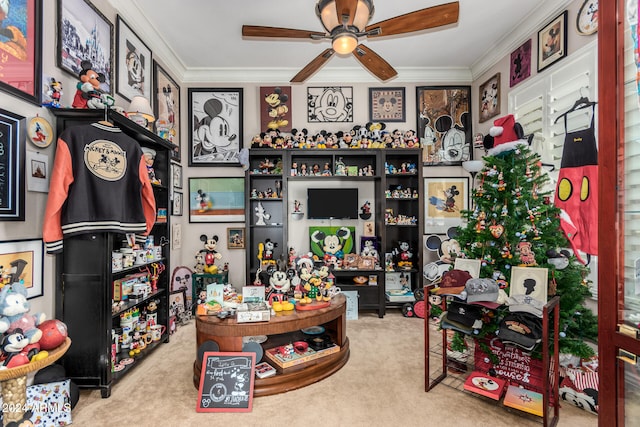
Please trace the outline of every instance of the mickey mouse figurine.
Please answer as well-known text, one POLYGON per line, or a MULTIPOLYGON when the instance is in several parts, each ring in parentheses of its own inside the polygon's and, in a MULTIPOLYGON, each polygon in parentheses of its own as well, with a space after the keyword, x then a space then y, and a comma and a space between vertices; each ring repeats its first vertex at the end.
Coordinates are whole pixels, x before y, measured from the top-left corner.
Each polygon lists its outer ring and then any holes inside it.
POLYGON ((104 74, 94 71, 91 61, 86 60, 81 62, 81 70, 79 75, 80 82, 76 85, 77 90, 71 107, 84 109, 88 108, 97 109, 105 108, 114 104, 114 99, 107 94, 104 94, 100 87, 101 83, 105 83, 105 78, 104 74))
POLYGON ((204 249, 200 250, 199 253, 204 255, 204 273, 211 274, 218 274, 218 267, 214 264, 215 260, 218 260, 222 258, 222 255, 215 250, 217 245, 218 239, 218 235, 213 235, 210 239, 204 234, 200 235, 200 239, 204 244, 204 249))

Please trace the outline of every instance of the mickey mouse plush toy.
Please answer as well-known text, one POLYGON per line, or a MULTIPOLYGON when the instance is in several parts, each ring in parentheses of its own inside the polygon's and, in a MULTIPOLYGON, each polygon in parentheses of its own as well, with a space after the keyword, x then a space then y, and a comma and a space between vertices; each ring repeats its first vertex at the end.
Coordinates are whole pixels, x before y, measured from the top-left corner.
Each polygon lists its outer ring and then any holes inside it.
POLYGON ((204 249, 200 250, 199 253, 204 255, 204 272, 208 274, 217 274, 219 268, 214 264, 215 260, 221 259, 222 255, 215 250, 217 245, 218 240, 218 236, 214 235, 209 239, 207 235, 203 234, 200 236, 200 240, 204 243, 204 249))
POLYGON ((104 74, 94 71, 91 62, 85 60, 80 64, 82 69, 79 74, 80 81, 76 86, 77 90, 72 105, 73 108, 80 108, 84 109, 89 108, 96 109, 105 108, 106 105, 113 105, 113 98, 103 93, 100 87, 101 83, 105 83, 105 78, 104 74))

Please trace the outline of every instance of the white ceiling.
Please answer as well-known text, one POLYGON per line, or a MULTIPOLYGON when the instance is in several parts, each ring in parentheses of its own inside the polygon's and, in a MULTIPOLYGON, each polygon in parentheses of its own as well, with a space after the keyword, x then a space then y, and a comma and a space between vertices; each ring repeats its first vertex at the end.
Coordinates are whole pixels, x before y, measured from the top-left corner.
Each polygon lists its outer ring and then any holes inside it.
MULTIPOLYGON (((253 81, 288 82, 298 71, 330 45, 330 40, 243 39, 240 28, 244 24, 324 31, 315 13, 315 0, 109 0, 118 12, 181 82, 214 82, 253 81)), ((566 7, 570 0, 460 0, 459 23, 444 27, 387 38, 360 40, 384 58, 398 71, 398 76, 388 83, 431 79, 471 81, 537 31, 544 22, 566 7)), ((353 58, 334 55, 310 81, 378 81, 366 70, 353 58)), ((416 10, 445 3, 450 0, 377 0, 371 24, 416 10)))

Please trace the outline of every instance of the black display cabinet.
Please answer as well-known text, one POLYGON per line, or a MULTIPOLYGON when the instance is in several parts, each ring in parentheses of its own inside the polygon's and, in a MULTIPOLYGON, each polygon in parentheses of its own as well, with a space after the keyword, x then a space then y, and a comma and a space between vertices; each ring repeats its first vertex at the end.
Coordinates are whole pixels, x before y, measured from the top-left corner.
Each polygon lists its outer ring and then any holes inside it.
MULTIPOLYGON (((126 238, 124 234, 107 232, 86 234, 64 239, 63 253, 56 256, 56 286, 55 307, 56 317, 66 323, 73 344, 61 360, 69 378, 84 388, 99 388, 103 397, 109 397, 114 384, 138 365, 161 343, 169 341, 168 297, 170 278, 170 215, 170 155, 173 145, 118 113, 113 111, 82 109, 51 109, 56 118, 56 130, 58 135, 68 127, 95 122, 106 119, 144 146, 156 150, 154 171, 161 184, 153 184, 157 210, 165 209, 166 217, 157 219, 151 232, 156 246, 162 246, 162 258, 114 272, 112 270, 112 251, 119 249, 126 238), (122 370, 115 372, 112 367, 112 330, 119 327, 120 314, 136 307, 143 309, 152 301, 157 302, 157 324, 164 325, 166 329, 160 340, 151 342, 122 370), (113 311, 113 282, 129 274, 136 273, 160 261, 166 268, 158 275, 157 288, 142 299, 130 300, 113 311)), ((115 354, 118 361, 131 357, 126 350, 115 354)))

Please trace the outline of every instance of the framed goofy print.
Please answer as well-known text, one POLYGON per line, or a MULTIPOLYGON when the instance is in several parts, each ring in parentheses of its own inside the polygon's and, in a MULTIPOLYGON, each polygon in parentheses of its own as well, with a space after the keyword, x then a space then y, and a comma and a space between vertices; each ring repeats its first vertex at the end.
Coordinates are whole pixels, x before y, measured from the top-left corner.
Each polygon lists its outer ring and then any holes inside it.
POLYGON ((423 161, 424 165, 440 166, 461 165, 463 161, 471 159, 471 143, 472 139, 471 118, 471 86, 430 86, 430 87, 416 87, 417 119, 418 134, 423 150, 423 161))
POLYGON ((243 139, 242 131, 243 127, 243 88, 188 88, 190 142, 189 146, 189 166, 239 166, 239 154, 243 139))

